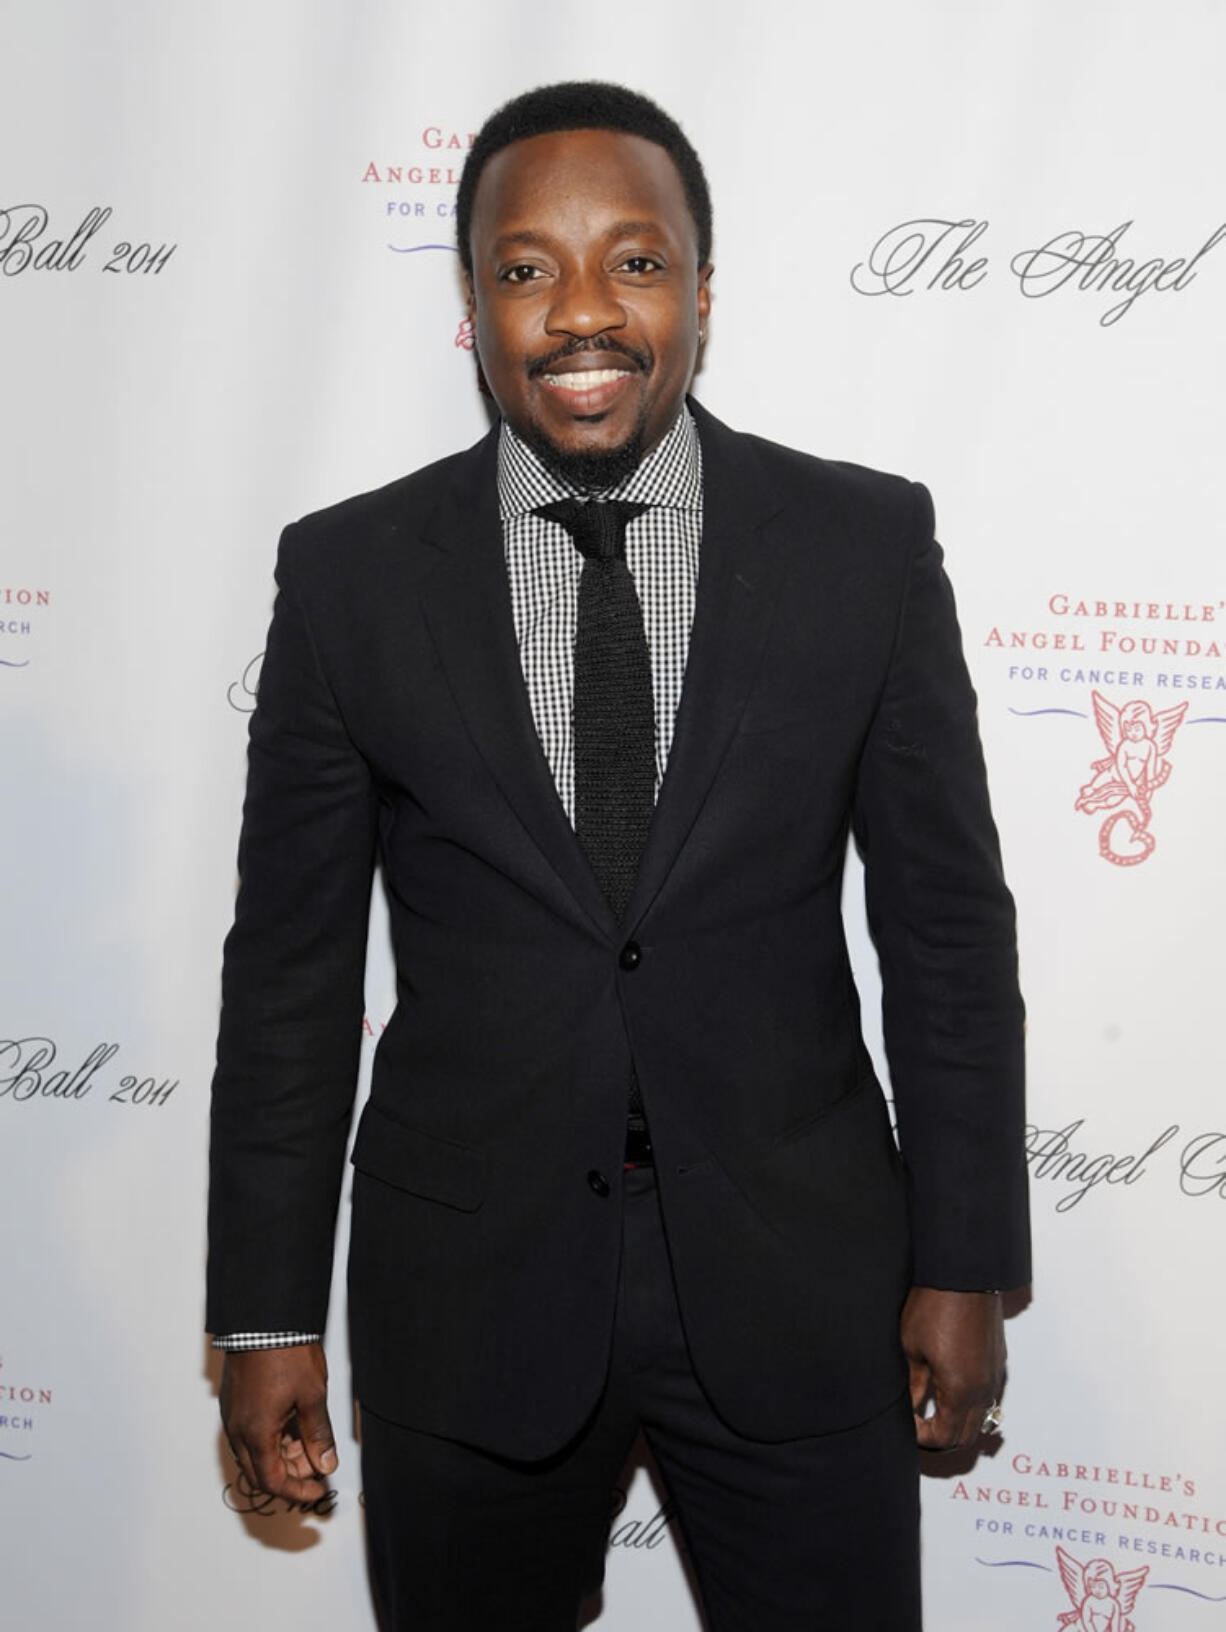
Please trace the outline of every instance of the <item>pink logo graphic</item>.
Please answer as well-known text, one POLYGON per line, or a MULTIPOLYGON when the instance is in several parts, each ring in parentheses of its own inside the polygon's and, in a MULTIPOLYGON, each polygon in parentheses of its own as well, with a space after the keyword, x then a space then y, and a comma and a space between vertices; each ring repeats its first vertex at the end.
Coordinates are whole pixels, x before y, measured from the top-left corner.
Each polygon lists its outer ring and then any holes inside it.
POLYGON ((1148 1566, 1117 1573, 1105 1559, 1095 1559, 1083 1565, 1058 1545, 1056 1551, 1060 1576, 1073 1607, 1059 1615, 1058 1627, 1079 1632, 1136 1632, 1131 1612, 1148 1573, 1148 1566))
POLYGON ((1132 701, 1119 709, 1096 691, 1092 693, 1095 719, 1109 757, 1092 762, 1092 778, 1081 787, 1074 808, 1086 814, 1108 813, 1099 830, 1099 852, 1103 859, 1119 867, 1135 866, 1148 859, 1157 845, 1150 828, 1153 793, 1168 780, 1171 768, 1167 758, 1173 738, 1189 705, 1185 702, 1155 713, 1144 701, 1132 701))

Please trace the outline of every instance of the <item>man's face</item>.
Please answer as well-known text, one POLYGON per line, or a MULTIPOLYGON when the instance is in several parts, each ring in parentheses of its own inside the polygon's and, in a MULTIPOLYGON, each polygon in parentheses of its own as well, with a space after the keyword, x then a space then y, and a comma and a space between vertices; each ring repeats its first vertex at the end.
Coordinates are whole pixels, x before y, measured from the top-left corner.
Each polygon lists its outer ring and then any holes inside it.
POLYGON ((554 468, 581 486, 604 487, 627 474, 669 429, 679 410, 695 366, 701 326, 708 315, 710 267, 697 266, 697 234, 676 166, 664 148, 637 136, 595 129, 539 135, 513 144, 490 158, 478 183, 471 223, 472 274, 467 293, 483 374, 505 420, 554 468))

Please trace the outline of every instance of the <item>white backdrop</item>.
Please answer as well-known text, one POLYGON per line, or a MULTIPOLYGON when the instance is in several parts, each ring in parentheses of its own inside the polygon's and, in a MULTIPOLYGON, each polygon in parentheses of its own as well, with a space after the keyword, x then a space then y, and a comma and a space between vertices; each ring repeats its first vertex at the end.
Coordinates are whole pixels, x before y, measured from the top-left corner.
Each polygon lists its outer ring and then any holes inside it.
MULTIPOLYGON (((470 130, 503 98, 549 78, 611 76, 650 92, 682 120, 706 161, 716 202, 716 306, 698 395, 730 422, 819 452, 917 475, 933 488, 974 675, 1008 868, 1019 902, 1030 1026, 1032 1153, 1038 1274, 1034 1304, 1010 1323, 1012 1374, 998 1454, 925 1482, 929 1632, 1032 1632, 1073 1607, 1057 1559, 1107 1559, 1137 1632, 1198 1632, 1226 1625, 1226 1324, 1220 1295, 1226 1171, 1220 1003, 1226 612, 1219 482, 1226 258, 1221 170, 1226 11, 1220 1, 1015 4, 627 1, 618 8, 401 5, 379 0, 17 0, 0 23, 0 323, 5 423, 0 612, 6 951, 0 1026, 0 1508, 0 1620, 17 1628, 366 1627, 356 1450, 347 1426, 343 1307, 334 1304, 330 1343, 343 1456, 332 1512, 306 1515, 244 1500, 218 1447, 213 1364, 200 1334, 205 1133, 222 941, 231 909, 246 729, 270 605, 273 545, 283 521, 464 445, 483 431, 450 242, 453 188, 470 130), (1161 785, 1129 803, 1094 714, 1114 746, 1125 704, 1144 702, 1134 736, 1161 785)), ((660 1499, 639 1472, 615 1521, 601 1627, 697 1627, 660 1499)), ((390 1009, 391 975, 378 919, 367 991, 371 1045, 390 1009)), ((857 926, 858 962, 871 995, 873 963, 857 926)))

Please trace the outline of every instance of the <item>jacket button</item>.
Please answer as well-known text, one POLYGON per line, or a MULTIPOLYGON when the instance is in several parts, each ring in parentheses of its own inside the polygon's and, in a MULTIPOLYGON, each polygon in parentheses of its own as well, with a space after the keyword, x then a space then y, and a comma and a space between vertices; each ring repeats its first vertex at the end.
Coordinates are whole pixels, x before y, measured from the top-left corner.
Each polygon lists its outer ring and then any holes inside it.
POLYGON ((610 1194, 610 1185, 608 1180, 599 1170, 590 1170, 587 1175, 587 1182, 592 1191, 598 1196, 604 1198, 610 1194))
POLYGON ((641 948, 637 942, 631 940, 624 945, 619 955, 619 966, 626 971, 632 971, 638 967, 641 962, 642 956, 641 948))

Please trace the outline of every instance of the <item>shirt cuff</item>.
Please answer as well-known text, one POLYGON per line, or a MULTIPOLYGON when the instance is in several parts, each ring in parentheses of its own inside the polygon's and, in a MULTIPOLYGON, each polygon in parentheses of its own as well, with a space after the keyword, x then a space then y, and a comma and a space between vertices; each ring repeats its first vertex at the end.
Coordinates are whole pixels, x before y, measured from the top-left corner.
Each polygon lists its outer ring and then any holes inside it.
POLYGON ((256 1332, 219 1335, 213 1335, 211 1347, 215 1349, 234 1352, 242 1352, 321 1342, 323 1335, 297 1332, 256 1332))

